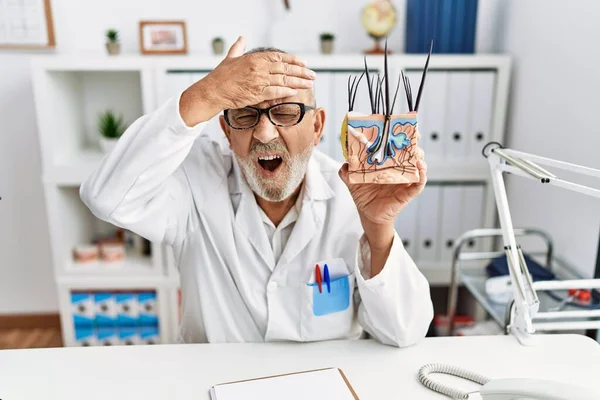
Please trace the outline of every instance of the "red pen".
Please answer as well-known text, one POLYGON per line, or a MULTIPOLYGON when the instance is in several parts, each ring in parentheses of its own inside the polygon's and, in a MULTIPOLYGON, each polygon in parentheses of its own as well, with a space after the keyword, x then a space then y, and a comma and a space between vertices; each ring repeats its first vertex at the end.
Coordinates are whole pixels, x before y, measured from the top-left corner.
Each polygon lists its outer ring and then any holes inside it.
POLYGON ((315 279, 318 285, 319 291, 321 294, 322 292, 322 278, 320 269, 318 263, 315 267, 315 279))

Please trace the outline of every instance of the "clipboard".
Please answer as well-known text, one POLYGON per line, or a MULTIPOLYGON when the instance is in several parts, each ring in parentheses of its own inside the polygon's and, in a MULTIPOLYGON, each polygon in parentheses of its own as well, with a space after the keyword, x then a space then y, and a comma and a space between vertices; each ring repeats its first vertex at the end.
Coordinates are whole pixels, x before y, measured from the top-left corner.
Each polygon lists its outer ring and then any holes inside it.
MULTIPOLYGON (((360 400, 343 371, 339 368, 326 368, 302 371, 243 380, 227 382, 215 385, 210 390, 210 400, 232 400, 238 396, 237 391, 244 393, 244 398, 250 399, 259 398, 262 400, 278 399, 284 394, 280 392, 285 386, 287 390, 293 390, 293 386, 301 383, 311 394, 311 399, 319 400, 322 397, 318 397, 319 390, 323 388, 318 383, 327 378, 328 385, 328 389, 339 391, 335 392, 342 394, 342 385, 345 389, 343 396, 338 398, 345 400, 347 399, 360 400), (291 379, 280 380, 277 378, 295 377, 299 378, 303 375, 306 377, 302 380, 298 379, 290 380, 291 379), (331 387, 329 383, 335 383, 338 387, 331 387), (272 380, 272 386, 267 386, 268 381, 272 380), (336 381, 335 377, 342 377, 341 381, 336 381), (252 385, 253 382, 262 384, 259 385, 252 385), (315 373, 324 373, 317 376, 315 373), (289 384, 293 382, 294 385, 289 384)), ((334 400, 338 399, 328 394, 322 399, 334 400)), ((290 398, 289 393, 285 393, 286 398, 290 398)))

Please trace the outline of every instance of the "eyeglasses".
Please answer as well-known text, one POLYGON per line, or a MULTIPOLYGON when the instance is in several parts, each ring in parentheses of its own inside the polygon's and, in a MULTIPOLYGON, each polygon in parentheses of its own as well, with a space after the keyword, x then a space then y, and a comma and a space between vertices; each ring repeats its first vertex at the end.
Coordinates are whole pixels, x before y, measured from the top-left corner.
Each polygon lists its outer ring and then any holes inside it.
POLYGON ((283 127, 291 127, 301 122, 306 112, 315 108, 298 102, 285 102, 266 108, 259 108, 251 106, 237 109, 230 109, 224 110, 224 119, 229 126, 234 129, 249 129, 257 125, 263 113, 267 115, 269 120, 273 125, 283 127))

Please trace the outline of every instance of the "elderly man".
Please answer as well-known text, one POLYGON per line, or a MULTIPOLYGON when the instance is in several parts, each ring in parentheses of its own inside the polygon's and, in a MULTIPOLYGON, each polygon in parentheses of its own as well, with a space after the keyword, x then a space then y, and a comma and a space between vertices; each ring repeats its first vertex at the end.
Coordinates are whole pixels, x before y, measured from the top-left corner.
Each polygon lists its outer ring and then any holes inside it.
POLYGON ((347 163, 342 167, 317 150, 325 119, 325 111, 314 104, 313 81, 316 76, 299 58, 271 48, 245 53, 245 45, 242 37, 231 47, 226 58, 207 76, 173 98, 157 110, 134 121, 96 172, 81 185, 81 198, 97 217, 154 241, 172 245, 181 278, 183 305, 180 339, 184 342, 308 341, 362 337, 365 331, 382 343, 398 346, 412 345, 425 336, 433 315, 428 283, 404 249, 393 227, 394 218, 412 198, 420 194, 426 181, 426 164, 419 160, 420 183, 411 185, 349 185, 347 163), (231 149, 224 149, 202 132, 206 122, 223 111, 219 121, 231 149))

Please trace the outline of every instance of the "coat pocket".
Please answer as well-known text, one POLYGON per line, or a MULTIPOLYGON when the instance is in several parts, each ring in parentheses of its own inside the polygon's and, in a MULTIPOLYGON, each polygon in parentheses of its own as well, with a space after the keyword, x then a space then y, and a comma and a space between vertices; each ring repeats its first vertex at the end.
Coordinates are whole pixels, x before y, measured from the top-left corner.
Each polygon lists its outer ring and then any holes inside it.
POLYGON ((355 278, 354 273, 331 279, 329 291, 325 282, 323 282, 320 291, 317 283, 307 283, 303 289, 302 310, 302 335, 305 340, 311 341, 348 338, 356 335, 358 323, 356 319, 355 306, 353 300, 353 295, 355 288, 355 278))
POLYGON ((347 275, 331 280, 329 287, 323 283, 320 290, 318 283, 311 283, 313 295, 313 314, 316 316, 322 316, 346 310, 350 306, 350 302, 352 295, 350 285, 351 276, 347 275))

